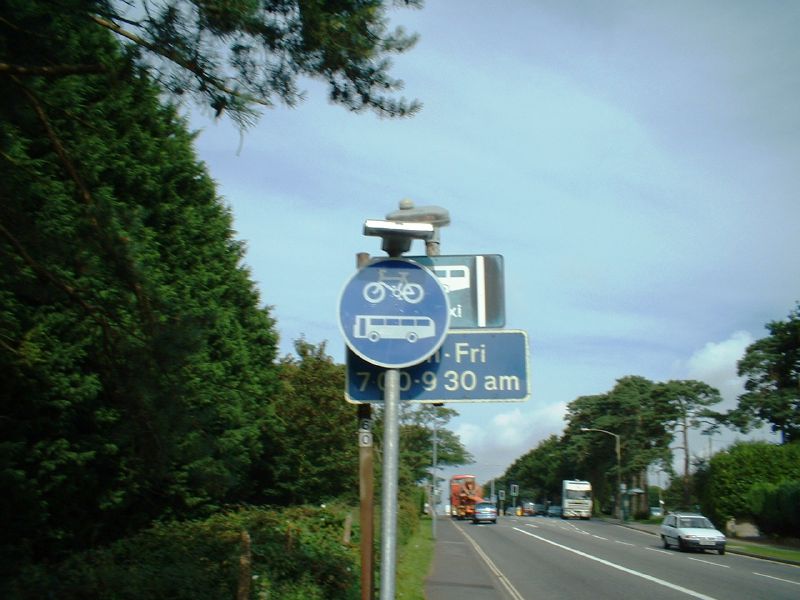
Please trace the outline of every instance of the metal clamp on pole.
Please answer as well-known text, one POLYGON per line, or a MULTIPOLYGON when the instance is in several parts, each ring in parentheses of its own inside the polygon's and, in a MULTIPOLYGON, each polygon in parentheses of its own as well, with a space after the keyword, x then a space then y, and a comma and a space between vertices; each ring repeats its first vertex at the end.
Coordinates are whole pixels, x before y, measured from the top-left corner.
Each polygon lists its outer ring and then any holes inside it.
POLYGON ((364 235, 383 237, 382 249, 388 253, 390 257, 398 257, 409 250, 413 239, 429 240, 433 238, 435 230, 432 224, 426 223, 400 222, 396 221, 371 219, 364 222, 364 235))
POLYGON ((434 233, 432 237, 426 240, 426 256, 438 256, 440 253, 440 241, 439 228, 450 224, 450 217, 447 209, 435 205, 416 207, 411 199, 402 199, 399 204, 399 210, 389 213, 386 218, 393 221, 420 223, 428 223, 434 226, 434 233))

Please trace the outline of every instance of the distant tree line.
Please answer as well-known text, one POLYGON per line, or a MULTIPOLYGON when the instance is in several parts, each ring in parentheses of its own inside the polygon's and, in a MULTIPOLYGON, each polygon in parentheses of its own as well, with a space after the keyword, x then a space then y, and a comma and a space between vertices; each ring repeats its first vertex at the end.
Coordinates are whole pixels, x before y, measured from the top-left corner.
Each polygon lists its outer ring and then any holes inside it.
POLYGON ((721 400, 719 391, 705 383, 693 380, 656 382, 637 376, 623 377, 608 393, 579 397, 568 405, 565 430, 561 436, 551 436, 514 462, 497 482, 502 486, 513 482, 520 486, 521 494, 535 500, 559 499, 561 480, 577 478, 591 480, 600 509, 611 514, 616 500, 617 461, 614 436, 582 429, 601 429, 619 436, 621 451, 621 480, 626 487, 643 491, 631 499, 632 513, 646 516, 650 503, 648 469, 653 466, 673 477, 673 485, 667 496, 672 506, 691 508, 699 503, 721 524, 729 518, 750 518, 765 524, 776 520, 760 513, 758 507, 773 507, 797 498, 796 491, 800 475, 792 462, 797 452, 800 427, 800 308, 798 304, 784 320, 766 324, 769 335, 751 344, 738 363, 738 374, 745 378, 745 390, 734 409, 719 413, 712 408, 721 400), (708 461, 696 461, 696 474, 691 473, 690 429, 711 435, 724 426, 746 432, 759 425, 768 425, 779 435, 786 449, 740 444, 708 461), (683 468, 677 474, 672 466, 674 449, 683 457, 683 468), (765 459, 759 467, 756 457, 760 452, 765 459), (743 465, 738 471, 731 468, 731 463, 743 465), (765 484, 754 492, 750 489, 757 484, 765 484))

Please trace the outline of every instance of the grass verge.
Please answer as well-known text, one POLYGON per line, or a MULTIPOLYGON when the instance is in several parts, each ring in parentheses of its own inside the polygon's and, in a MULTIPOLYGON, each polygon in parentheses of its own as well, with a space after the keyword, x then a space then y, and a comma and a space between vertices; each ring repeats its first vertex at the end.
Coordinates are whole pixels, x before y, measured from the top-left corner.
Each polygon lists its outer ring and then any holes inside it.
POLYGON ((745 552, 751 555, 790 561, 794 563, 800 564, 800 550, 789 548, 771 546, 767 544, 752 544, 738 540, 733 540, 729 539, 727 545, 729 549, 733 549, 745 552))
POLYGON ((396 578, 396 597, 406 600, 424 600, 424 582, 430 570, 433 559, 435 541, 432 536, 432 526, 430 518, 423 517, 418 522, 416 529, 409 540, 403 547, 398 549, 398 560, 396 578))

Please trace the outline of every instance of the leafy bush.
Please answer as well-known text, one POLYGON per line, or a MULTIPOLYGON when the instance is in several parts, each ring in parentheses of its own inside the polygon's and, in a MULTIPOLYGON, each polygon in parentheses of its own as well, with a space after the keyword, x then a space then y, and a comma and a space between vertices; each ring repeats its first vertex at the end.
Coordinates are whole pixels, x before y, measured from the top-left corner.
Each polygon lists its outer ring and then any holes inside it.
POLYGON ((767 534, 781 536, 800 537, 800 481, 785 481, 778 484, 760 483, 753 485, 748 496, 751 503, 752 516, 761 531, 767 534))
POLYGON ((775 518, 776 514, 775 505, 775 491, 778 485, 770 483, 759 482, 752 485, 748 493, 747 498, 750 506, 751 516, 757 525, 760 531, 767 533, 774 532, 778 526, 778 522, 775 518))
POLYGON ((702 487, 699 491, 703 511, 717 524, 725 523, 729 518, 750 518, 753 512, 751 504, 750 491, 755 484, 767 483, 776 484, 786 480, 800 480, 800 444, 775 445, 763 442, 736 443, 726 451, 716 454, 710 461, 707 476, 702 487))
POLYGON ((240 559, 243 553, 242 532, 248 532, 251 542, 251 598, 324 599, 349 600, 358 596, 358 556, 356 550, 343 544, 342 539, 346 510, 342 508, 295 507, 290 509, 250 508, 232 510, 201 521, 163 523, 105 548, 80 553, 57 565, 39 565, 26 567, 10 588, 4 591, 5 598, 22 600, 55 597, 61 600, 169 598, 173 600, 217 600, 221 598, 235 598, 240 574, 240 559))
POLYGON ((424 504, 425 496, 425 492, 424 488, 414 486, 407 489, 405 493, 401 494, 398 504, 398 521, 397 525, 398 541, 398 545, 404 545, 414 533, 420 521, 419 517, 421 512, 420 506, 424 504))

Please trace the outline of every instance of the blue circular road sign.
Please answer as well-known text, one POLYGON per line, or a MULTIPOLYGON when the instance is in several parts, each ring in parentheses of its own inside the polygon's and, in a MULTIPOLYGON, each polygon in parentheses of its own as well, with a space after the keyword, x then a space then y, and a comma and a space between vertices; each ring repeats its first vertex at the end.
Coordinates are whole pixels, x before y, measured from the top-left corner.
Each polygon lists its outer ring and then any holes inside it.
POLYGON ((401 368, 417 364, 432 355, 442 344, 449 328, 450 314, 447 295, 436 276, 425 267, 406 259, 388 258, 375 261, 362 268, 346 284, 340 299, 339 312, 339 323, 348 347, 356 354, 370 363, 387 368, 401 368))

